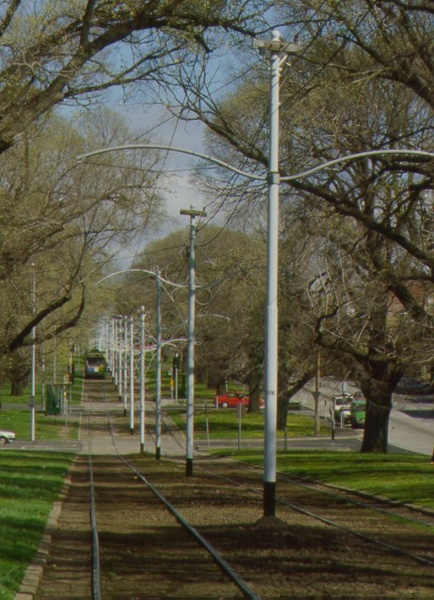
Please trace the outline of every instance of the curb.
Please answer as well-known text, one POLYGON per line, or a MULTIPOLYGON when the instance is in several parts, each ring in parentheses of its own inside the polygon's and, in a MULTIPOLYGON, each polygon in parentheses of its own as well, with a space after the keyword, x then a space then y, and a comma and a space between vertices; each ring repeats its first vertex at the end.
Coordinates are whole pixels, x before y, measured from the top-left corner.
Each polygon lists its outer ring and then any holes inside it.
MULTIPOLYGON (((69 489, 71 482, 70 474, 68 474, 63 484, 60 494, 59 500, 55 501, 50 513, 46 524, 36 553, 26 570, 18 591, 14 597, 14 600, 36 600, 36 594, 42 578, 44 566, 45 566, 49 555, 49 550, 52 540, 52 536, 58 528, 58 521, 61 513, 63 502, 69 489)), ((72 462, 72 469, 76 459, 72 462)))

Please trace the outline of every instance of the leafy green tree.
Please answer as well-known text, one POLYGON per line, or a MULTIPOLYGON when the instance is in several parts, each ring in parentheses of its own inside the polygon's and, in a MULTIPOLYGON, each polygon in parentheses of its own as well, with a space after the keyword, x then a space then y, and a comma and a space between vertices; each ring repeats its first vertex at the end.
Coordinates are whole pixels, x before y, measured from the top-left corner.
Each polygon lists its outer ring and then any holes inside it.
POLYGON ((0 351, 2 356, 23 355, 23 348, 32 345, 32 328, 37 330, 36 344, 56 338, 75 326, 84 313, 90 295, 95 295, 92 286, 106 264, 111 262, 115 246, 158 223, 159 198, 152 188, 152 178, 147 176, 153 159, 126 155, 114 164, 76 166, 75 156, 86 147, 86 139, 98 144, 102 136, 121 142, 130 134, 124 123, 115 115, 105 112, 99 124, 85 116, 74 124, 54 115, 46 118, 27 131, 26 136, 3 156, 0 165, 0 195, 2 203, 0 247, 0 273, 2 304, 0 319, 1 340, 0 351))
MULTIPOLYGON (((376 2, 369 0, 349 0, 342 2, 327 0, 320 2, 313 0, 285 0, 279 4, 282 27, 288 27, 289 32, 303 40, 310 61, 319 72, 330 67, 345 81, 367 81, 378 79, 396 83, 406 88, 425 105, 434 108, 434 65, 432 59, 434 51, 432 3, 426 0, 405 1, 399 0, 383 0, 376 2)), ((315 88, 315 79, 311 78, 311 85, 315 88)))
POLYGON ((37 118, 58 104, 77 100, 82 103, 91 103, 107 89, 143 82, 147 88, 157 88, 170 78, 170 71, 182 63, 185 68, 198 69, 213 49, 221 47, 221 36, 225 31, 234 36, 247 35, 261 22, 261 16, 269 3, 256 1, 238 5, 232 2, 203 0, 147 1, 127 0, 123 1, 89 0, 78 2, 74 0, 50 1, 7 0, 0 4, 0 37, 2 48, 0 59, 0 153, 11 147, 37 118))
MULTIPOLYGON (((218 391, 222 389, 226 379, 235 380, 249 388, 253 398, 252 405, 259 409, 259 398, 262 387, 262 373, 264 324, 263 313, 263 291, 265 287, 265 243, 255 235, 248 236, 239 231, 208 226, 198 228, 196 240, 196 296, 197 300, 195 332, 198 343, 195 353, 196 377, 218 391)), ((164 289, 161 298, 163 329, 163 337, 167 342, 172 338, 186 337, 188 314, 188 251, 189 247, 188 230, 182 230, 174 233, 161 240, 148 244, 142 255, 135 260, 133 268, 144 269, 151 271, 159 269, 163 277, 185 287, 177 288, 163 285, 164 289)), ((131 272, 124 275, 118 294, 118 310, 132 314, 140 304, 145 304, 150 325, 154 324, 155 296, 155 285, 150 279, 149 275, 131 272)), ((179 349, 185 351, 185 345, 179 349)))
MULTIPOLYGON (((315 246, 324 254, 308 282, 305 271, 297 276, 309 292, 303 301, 316 301, 316 321, 308 320, 307 325, 315 334, 311 339, 325 347, 351 368, 369 401, 363 451, 386 451, 388 419, 393 388, 410 363, 424 361, 419 351, 432 345, 433 317, 429 302, 434 272, 432 239, 433 227, 432 165, 426 158, 378 157, 326 169, 307 179, 299 178, 282 187, 282 213, 288 221, 298 219, 301 231, 325 240, 323 247, 315 246), (396 324, 405 314, 405 331, 397 330, 396 324), (359 298, 367 305, 363 308, 350 305, 359 298), (331 267, 333 253, 340 259, 335 269, 331 267), (408 340, 414 335, 415 344, 408 346, 408 340)), ((282 175, 300 172, 346 154, 378 149, 415 148, 430 150, 433 131, 431 106, 424 96, 396 77, 386 77, 378 68, 366 74, 366 60, 360 44, 336 45, 328 36, 328 21, 324 19, 324 31, 306 17, 305 37, 314 32, 307 42, 305 56, 295 59, 282 81, 282 175), (329 41, 336 54, 324 54, 323 48, 329 41)), ((263 126, 263 106, 267 106, 268 84, 258 73, 223 102, 210 105, 199 94, 194 110, 218 137, 210 142, 211 148, 234 165, 240 161, 267 166, 267 133, 263 126)), ((431 20, 422 15, 414 34, 422 45, 428 42, 426 32, 431 20)), ((206 187, 222 190, 229 180, 222 171, 206 187)), ((362 19, 354 37, 361 41, 367 20, 362 19)), ((248 204, 258 206, 265 189, 252 191, 258 201, 248 204)), ((293 5, 303 8, 301 3, 282 3, 289 15, 293 5)), ((372 3, 352 2, 344 5, 360 8, 372 3)), ((240 198, 246 197, 245 187, 239 186, 240 198)), ((327 1, 320 6, 332 6, 327 1)))

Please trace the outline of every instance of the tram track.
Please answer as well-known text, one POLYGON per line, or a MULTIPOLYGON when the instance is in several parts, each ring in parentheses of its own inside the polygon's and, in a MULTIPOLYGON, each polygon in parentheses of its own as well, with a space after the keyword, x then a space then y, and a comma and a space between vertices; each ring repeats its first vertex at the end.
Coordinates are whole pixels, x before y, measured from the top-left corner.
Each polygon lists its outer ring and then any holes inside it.
MULTIPOLYGON (((105 397, 101 387, 100 397, 89 394, 88 412, 83 413, 82 423, 89 422, 89 444, 93 449, 78 457, 72 479, 82 486, 89 485, 89 459, 92 463, 96 520, 100 550, 100 598, 117 600, 160 599, 235 599, 248 597, 269 599, 325 597, 344 598, 431 598, 434 584, 432 527, 418 521, 419 515, 406 520, 363 505, 367 502, 356 497, 348 503, 340 492, 325 487, 322 494, 312 488, 320 482, 285 481, 286 476, 278 477, 276 519, 262 518, 262 475, 259 469, 247 468, 236 462, 205 456, 196 457, 194 477, 185 477, 183 460, 155 460, 154 456, 135 454, 127 457, 115 451, 116 439, 129 429, 117 412, 120 405, 105 397), (178 516, 194 529, 221 558, 221 564, 184 529, 180 528, 178 516), (227 580, 222 568, 226 564, 245 585, 246 589, 227 580), (100 437, 113 446, 112 452, 101 455, 94 452, 100 437), (175 510, 171 513, 157 496, 162 497, 175 510), (377 537, 381 544, 371 542, 377 537)), ((90 555, 86 567, 84 559, 66 567, 70 572, 66 582, 81 578, 79 568, 83 567, 83 581, 91 567, 91 552, 80 547, 80 555, 90 555)), ((45 594, 38 596, 39 600, 97 598, 95 590, 77 596, 50 591, 50 581, 46 579, 45 594)), ((80 512, 89 506, 89 488, 85 495, 82 489, 69 514, 80 512)), ((85 536, 90 548, 92 534, 88 515, 85 536)), ((60 528, 68 535, 68 511, 60 528)), ((60 561, 56 558, 55 570, 60 571, 60 561)))
MULTIPOLYGON (((278 506, 288 508, 331 527, 338 529, 372 544, 380 546, 394 555, 401 555, 423 565, 434 568, 434 516, 426 511, 413 506, 401 505, 363 493, 361 501, 360 494, 354 491, 327 485, 317 481, 306 482, 279 473, 276 501, 278 506), (385 527, 386 519, 396 522, 401 522, 403 530, 410 534, 414 532, 415 527, 429 530, 431 537, 431 543, 424 555, 413 552, 407 548, 387 542, 382 538, 381 532, 385 527), (348 523, 360 524, 361 519, 354 514, 357 512, 367 512, 378 515, 377 519, 371 518, 368 532, 359 529, 348 523), (318 503, 312 496, 309 500, 309 494, 316 496, 326 496, 329 503, 321 503, 321 512, 314 508, 318 503), (303 491, 295 496, 303 500, 299 503, 294 501, 294 489, 303 491), (351 512, 342 508, 349 506, 353 508, 351 512)), ((224 466, 225 476, 218 475, 218 466, 213 466, 213 471, 204 470, 208 475, 218 479, 223 479, 254 494, 262 495, 263 491, 258 481, 253 487, 251 480, 242 480, 244 473, 259 471, 254 468, 246 466, 236 462, 233 467, 236 477, 227 477, 228 465, 224 466)))
MULTIPOLYGON (((91 558, 88 570, 84 564, 83 571, 92 570, 91 592, 83 597, 90 597, 94 600, 105 598, 163 598, 174 597, 203 598, 203 591, 194 591, 201 579, 200 588, 207 587, 209 598, 247 598, 253 600, 260 600, 260 597, 206 539, 201 535, 146 477, 144 473, 118 452, 107 401, 104 393, 99 401, 100 410, 94 411, 94 404, 90 398, 86 412, 87 444, 87 456, 80 457, 77 461, 83 470, 87 466, 89 483, 88 508, 90 519, 89 554, 91 558), (98 456, 93 453, 94 432, 102 433, 104 429, 109 433, 113 449, 113 455, 98 456), (156 520, 160 529, 170 529, 170 545, 156 541, 159 536, 153 524, 156 520), (167 564, 174 561, 170 554, 176 555, 177 578, 173 577, 167 564), (182 553, 173 547, 173 543, 182 548, 182 553), (157 566, 156 558, 159 554, 161 559, 157 566), (149 526, 145 523, 149 520, 153 522, 149 526)), ((49 568, 43 580, 38 593, 40 600, 51 598, 49 568)), ((59 592, 58 581, 56 587, 56 597, 69 598, 70 591, 59 592)), ((59 567, 53 560, 53 568, 57 572, 59 567)))

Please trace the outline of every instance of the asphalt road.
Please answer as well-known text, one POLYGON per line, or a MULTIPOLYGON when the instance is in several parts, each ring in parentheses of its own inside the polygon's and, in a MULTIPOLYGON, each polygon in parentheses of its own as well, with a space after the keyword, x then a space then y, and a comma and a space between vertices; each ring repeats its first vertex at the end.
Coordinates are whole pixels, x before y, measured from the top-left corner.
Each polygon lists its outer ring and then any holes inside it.
MULTIPOLYGON (((394 402, 389 421, 389 451, 396 449, 432 456, 434 440, 434 396, 407 396, 395 394, 394 402)), ((322 381, 320 400, 320 417, 326 417, 330 414, 331 399, 333 395, 342 393, 342 383, 328 379, 322 381)), ((302 390, 296 397, 304 406, 312 410, 314 406, 313 396, 310 391, 302 390)), ((346 382, 345 388, 348 393, 356 391, 355 387, 346 382)), ((357 447, 357 437, 352 445, 357 447)), ((339 443, 338 439, 335 443, 339 443)))
POLYGON ((393 445, 406 450, 432 456, 433 452, 434 434, 434 403, 432 397, 423 397, 407 399, 405 397, 395 398, 394 405, 391 414, 389 424, 389 444, 393 445))

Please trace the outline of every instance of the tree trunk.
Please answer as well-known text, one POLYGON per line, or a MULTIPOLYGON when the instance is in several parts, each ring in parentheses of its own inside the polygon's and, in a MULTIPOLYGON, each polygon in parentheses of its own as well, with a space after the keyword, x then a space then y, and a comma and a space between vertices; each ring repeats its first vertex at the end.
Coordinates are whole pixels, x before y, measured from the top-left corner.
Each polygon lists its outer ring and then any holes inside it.
POLYGON ((249 399, 250 399, 248 411, 250 413, 259 412, 260 408, 260 394, 262 378, 261 377, 261 372, 257 369, 253 368, 251 371, 251 375, 249 383, 249 399))
POLYGON ((301 390, 312 377, 312 371, 310 370, 304 372, 296 381, 292 381, 291 387, 289 384, 289 378, 287 373, 280 373, 279 382, 278 408, 277 413, 277 429, 283 431, 287 424, 288 407, 289 403, 295 394, 301 390))
POLYGON ((25 382, 24 380, 18 379, 13 379, 15 380, 11 380, 11 388, 10 395, 13 396, 22 396, 24 392, 25 382))
POLYGON ((367 398, 366 418, 361 452, 387 453, 388 445, 388 429, 391 406, 391 397, 379 401, 378 398, 371 400, 367 398))
POLYGON ((27 351, 17 351, 9 355, 9 366, 7 372, 7 376, 11 384, 10 396, 22 396, 24 392, 24 389, 29 379, 30 369, 30 357, 27 351))
POLYGON ((390 412, 392 407, 392 393, 397 381, 399 378, 398 372, 393 362, 389 362, 384 364, 382 369, 378 368, 375 373, 375 377, 372 376, 372 369, 360 377, 358 382, 361 390, 367 402, 365 426, 361 452, 387 453, 388 445, 388 429, 390 412))

